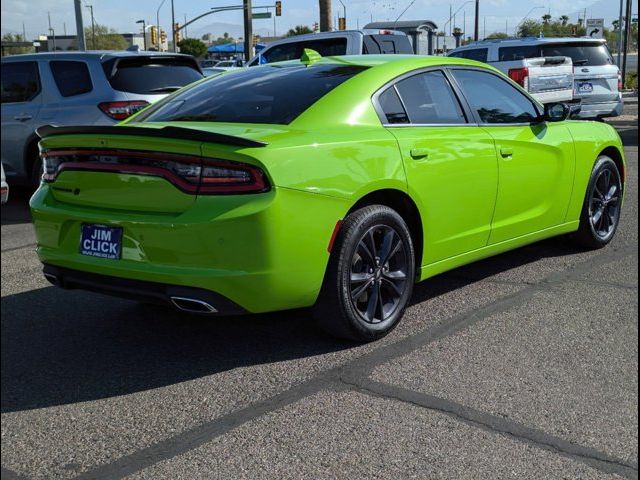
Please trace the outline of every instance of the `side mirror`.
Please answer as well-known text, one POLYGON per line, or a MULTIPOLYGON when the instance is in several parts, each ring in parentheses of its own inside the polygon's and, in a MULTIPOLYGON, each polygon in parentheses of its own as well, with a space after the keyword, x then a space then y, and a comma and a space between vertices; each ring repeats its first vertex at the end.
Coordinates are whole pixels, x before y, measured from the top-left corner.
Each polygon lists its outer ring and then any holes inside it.
POLYGON ((546 121, 553 122, 559 122, 568 119, 571 113, 571 109, 568 104, 562 103, 553 103, 545 105, 544 118, 546 121))

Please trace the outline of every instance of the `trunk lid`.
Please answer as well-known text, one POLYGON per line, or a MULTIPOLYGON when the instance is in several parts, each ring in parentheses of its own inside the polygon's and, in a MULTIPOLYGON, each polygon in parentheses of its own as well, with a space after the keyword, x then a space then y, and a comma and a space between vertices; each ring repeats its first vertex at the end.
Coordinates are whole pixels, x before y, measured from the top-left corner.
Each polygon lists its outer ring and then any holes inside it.
POLYGON ((242 164, 233 162, 239 150, 249 147, 259 148, 266 144, 237 136, 250 129, 254 137, 266 136, 266 132, 240 126, 223 128, 193 129, 161 124, 148 125, 136 124, 136 127, 116 126, 68 127, 43 127, 37 131, 43 139, 40 144, 45 166, 45 181, 49 183, 52 195, 59 202, 104 209, 177 214, 186 211, 195 201, 199 193, 210 193, 205 188, 227 188, 224 193, 245 192, 244 186, 231 184, 235 177, 240 183, 246 175, 260 176, 261 172, 249 167, 235 167, 242 164), (209 146, 207 154, 223 159, 211 165, 210 159, 203 159, 203 147, 205 143, 209 146), (221 180, 221 171, 232 172, 221 180), (204 186, 205 174, 210 182, 204 186), (220 133, 216 130, 226 130, 228 134, 220 133))

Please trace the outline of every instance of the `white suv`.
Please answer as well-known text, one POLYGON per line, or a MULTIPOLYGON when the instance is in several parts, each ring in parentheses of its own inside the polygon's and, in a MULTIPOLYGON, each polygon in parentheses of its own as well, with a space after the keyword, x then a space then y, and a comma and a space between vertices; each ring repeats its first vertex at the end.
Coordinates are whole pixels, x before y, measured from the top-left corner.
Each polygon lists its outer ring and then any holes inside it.
POLYGON ((521 38, 475 42, 455 50, 450 55, 478 60, 499 67, 500 63, 523 59, 543 57, 558 57, 563 56, 572 58, 574 73, 574 83, 573 90, 574 102, 580 102, 582 110, 573 117, 588 119, 597 119, 621 115, 623 108, 620 72, 609 52, 604 40, 585 38, 528 38, 521 38))

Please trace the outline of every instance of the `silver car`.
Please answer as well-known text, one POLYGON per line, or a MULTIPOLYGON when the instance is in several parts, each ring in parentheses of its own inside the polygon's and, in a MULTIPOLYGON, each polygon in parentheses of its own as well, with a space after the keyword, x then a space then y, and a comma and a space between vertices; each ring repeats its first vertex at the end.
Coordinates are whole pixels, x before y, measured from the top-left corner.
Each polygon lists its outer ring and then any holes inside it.
POLYGON ((456 56, 477 60, 492 64, 539 57, 571 57, 574 71, 573 99, 576 103, 580 103, 581 111, 573 117, 588 119, 598 119, 620 115, 624 111, 621 90, 621 74, 610 54, 604 40, 585 38, 545 38, 527 37, 521 38, 482 41, 469 44, 454 51, 456 56))
POLYGON ((1 119, 2 125, 1 160, 10 184, 38 185, 41 170, 35 128, 44 125, 110 125, 121 121, 147 105, 192 82, 204 78, 194 57, 170 53, 121 51, 123 52, 63 52, 17 55, 2 58, 1 81, 1 119))

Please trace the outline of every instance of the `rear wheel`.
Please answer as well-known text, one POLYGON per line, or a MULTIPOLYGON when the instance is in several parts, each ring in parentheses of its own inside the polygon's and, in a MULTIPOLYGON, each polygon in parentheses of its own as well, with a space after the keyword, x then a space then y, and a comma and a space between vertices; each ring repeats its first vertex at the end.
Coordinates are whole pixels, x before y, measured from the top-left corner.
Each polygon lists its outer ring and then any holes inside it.
POLYGON ((573 238, 582 246, 593 249, 602 248, 613 239, 619 223, 621 210, 622 192, 622 183, 620 173, 615 163, 610 157, 600 156, 594 166, 586 194, 581 214, 579 230, 573 238))
POLYGON ((386 206, 372 205, 355 211, 345 219, 333 248, 321 293, 315 308, 315 317, 320 328, 338 337, 359 341, 371 341, 381 338, 391 331, 401 319, 412 292, 415 275, 415 260, 413 244, 407 225, 399 214, 386 206))

